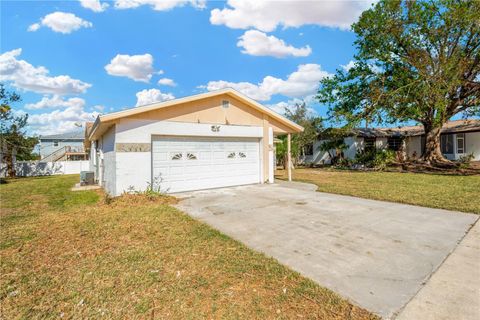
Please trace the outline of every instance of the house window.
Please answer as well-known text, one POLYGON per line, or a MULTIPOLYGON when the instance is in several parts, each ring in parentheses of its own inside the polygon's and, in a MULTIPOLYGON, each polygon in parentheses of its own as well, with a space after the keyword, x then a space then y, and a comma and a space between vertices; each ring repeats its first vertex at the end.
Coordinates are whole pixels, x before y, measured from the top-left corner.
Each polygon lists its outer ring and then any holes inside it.
POLYGON ((58 145, 58 141, 54 141, 53 144, 53 146, 57 147, 58 145))
POLYGON ((441 135, 441 150, 443 154, 453 154, 453 135, 451 134, 444 134, 446 135, 441 135))
POLYGON ((304 153, 306 156, 310 156, 313 155, 313 144, 309 144, 304 147, 304 153))
POLYGON ((457 139, 457 153, 460 154, 464 154, 465 152, 465 134, 463 133, 461 133, 456 135, 457 139))
POLYGON ((388 149, 395 151, 399 151, 401 149, 402 145, 402 138, 400 137, 388 137, 387 141, 388 147, 388 149))
POLYGON ((227 108, 229 108, 229 101, 227 100, 223 100, 222 103, 222 107, 226 109, 227 108))
POLYGON ((374 137, 365 137, 364 140, 364 150, 367 151, 371 151, 376 149, 376 138, 374 137))

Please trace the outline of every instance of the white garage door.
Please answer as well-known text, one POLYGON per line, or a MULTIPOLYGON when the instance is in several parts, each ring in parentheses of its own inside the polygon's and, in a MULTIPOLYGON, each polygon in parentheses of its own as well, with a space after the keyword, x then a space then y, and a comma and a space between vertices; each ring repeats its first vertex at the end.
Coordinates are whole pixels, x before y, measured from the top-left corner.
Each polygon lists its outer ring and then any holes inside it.
POLYGON ((161 177, 161 190, 168 192, 175 192, 213 188, 258 183, 260 182, 260 148, 259 139, 253 138, 210 138, 154 136, 152 140, 152 179, 161 177))

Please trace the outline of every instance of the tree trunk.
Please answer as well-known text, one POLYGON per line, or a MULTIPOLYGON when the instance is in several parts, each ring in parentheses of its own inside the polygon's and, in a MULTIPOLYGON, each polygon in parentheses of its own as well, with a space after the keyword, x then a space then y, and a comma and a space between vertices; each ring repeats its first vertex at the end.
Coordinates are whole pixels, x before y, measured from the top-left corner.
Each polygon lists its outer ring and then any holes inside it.
POLYGON ((7 176, 10 177, 15 177, 16 175, 16 174, 13 161, 13 157, 11 153, 7 153, 4 158, 6 163, 7 169, 7 176))
POLYGON ((442 125, 437 126, 425 125, 424 123, 425 135, 425 141, 424 152, 422 156, 423 160, 429 164, 444 163, 452 163, 444 157, 441 151, 440 144, 440 137, 441 129, 442 125))

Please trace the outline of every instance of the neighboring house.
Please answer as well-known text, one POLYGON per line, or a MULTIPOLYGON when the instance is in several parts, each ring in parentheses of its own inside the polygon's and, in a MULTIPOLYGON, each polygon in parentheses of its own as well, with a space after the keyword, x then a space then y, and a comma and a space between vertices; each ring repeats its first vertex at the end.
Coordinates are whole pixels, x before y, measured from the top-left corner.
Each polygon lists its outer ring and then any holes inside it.
POLYGON ((39 151, 41 159, 40 162, 65 161, 88 160, 88 153, 85 152, 84 145, 84 131, 77 131, 60 134, 48 135, 39 137, 39 151))
POLYGON ((274 182, 274 136, 301 132, 303 128, 233 89, 224 89, 183 98, 134 108, 114 113, 99 116, 93 124, 86 124, 88 138, 84 143, 90 150, 91 171, 95 172, 96 181, 111 195, 119 195, 126 191, 145 190, 149 184, 154 188, 166 192, 176 192, 268 182, 274 182))
MULTIPOLYGON (((410 159, 414 159, 419 158, 422 154, 425 141, 423 126, 403 126, 405 127, 355 129, 350 136, 344 138, 345 143, 348 147, 344 152, 344 156, 349 159, 354 159, 355 155, 358 151, 370 148, 383 149, 389 148, 395 151, 402 151, 405 158, 410 159)), ((453 160, 457 160, 466 155, 473 154, 473 161, 480 161, 480 120, 472 119, 468 120, 460 120, 450 121, 443 126, 441 133, 441 148, 442 152, 447 159, 453 160)), ((327 152, 320 151, 319 147, 326 139, 320 139, 309 150, 310 152, 304 157, 303 162, 311 164, 330 164, 330 159, 327 152)))

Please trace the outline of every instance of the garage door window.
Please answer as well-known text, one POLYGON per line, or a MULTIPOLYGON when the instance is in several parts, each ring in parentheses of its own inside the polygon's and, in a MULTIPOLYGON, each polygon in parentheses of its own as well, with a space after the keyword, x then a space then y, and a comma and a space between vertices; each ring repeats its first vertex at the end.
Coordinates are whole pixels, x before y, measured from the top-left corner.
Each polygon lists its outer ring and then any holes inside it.
POLYGON ((246 158, 246 154, 242 152, 239 152, 239 157, 242 158, 246 158))
POLYGON ((197 160, 197 156, 193 153, 187 153, 187 159, 190 160, 197 160))
POLYGON ((227 157, 228 159, 232 159, 235 158, 236 154, 235 152, 230 152, 227 157))
POLYGON ((183 157, 182 153, 176 153, 170 158, 173 160, 181 160, 183 157))

